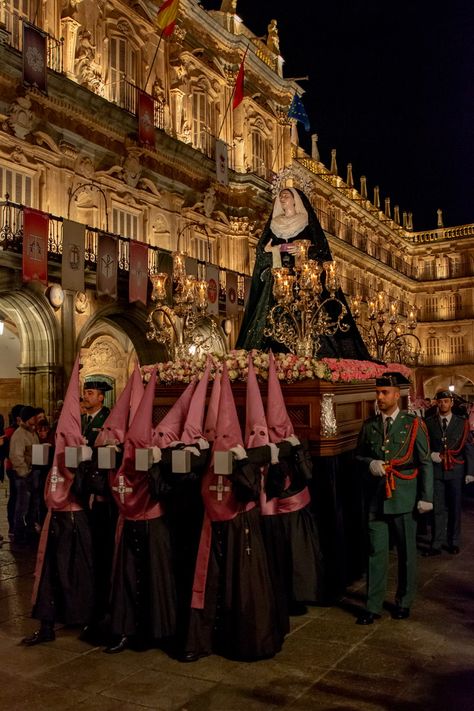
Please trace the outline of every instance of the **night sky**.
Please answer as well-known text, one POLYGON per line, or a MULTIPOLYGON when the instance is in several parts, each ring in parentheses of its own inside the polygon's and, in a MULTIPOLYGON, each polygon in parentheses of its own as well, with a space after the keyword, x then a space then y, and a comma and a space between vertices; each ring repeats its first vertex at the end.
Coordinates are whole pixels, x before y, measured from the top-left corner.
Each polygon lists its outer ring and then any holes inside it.
MULTIPOLYGON (((379 184, 382 209, 385 197, 391 197, 391 205, 400 204, 400 211, 413 211, 415 230, 434 229, 437 223, 436 209, 442 207, 445 227, 474 222, 474 0, 450 0, 441 4, 424 0, 272 0, 238 0, 237 13, 256 36, 265 35, 269 21, 274 17, 278 22, 281 54, 285 60, 284 77, 310 76, 300 84, 306 91, 302 98, 311 123, 309 135, 299 123, 300 145, 311 153, 310 133, 318 133, 321 161, 329 168, 332 147, 337 149, 338 172, 345 179, 347 162, 352 162, 355 185, 359 189, 361 175, 367 175, 368 195, 372 200, 374 186, 379 184)), ((221 0, 201 0, 204 9, 219 9, 221 0)))

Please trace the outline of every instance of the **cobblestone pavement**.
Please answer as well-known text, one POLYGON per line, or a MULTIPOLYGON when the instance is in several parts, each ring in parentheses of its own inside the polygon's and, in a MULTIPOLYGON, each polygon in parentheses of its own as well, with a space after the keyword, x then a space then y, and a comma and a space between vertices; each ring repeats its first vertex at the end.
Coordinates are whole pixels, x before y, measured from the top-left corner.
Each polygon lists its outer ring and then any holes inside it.
POLYGON ((113 656, 103 654, 102 649, 77 640, 78 629, 58 629, 56 641, 31 648, 20 647, 20 639, 38 626, 30 617, 30 597, 33 579, 34 551, 22 549, 17 550, 7 541, 5 517, 6 486, 0 487, 0 531, 6 536, 0 551, 0 708, 10 711, 145 711, 260 711, 272 709, 289 709, 299 711, 343 709, 347 711, 412 711, 416 709, 443 711, 472 711, 474 707, 474 498, 466 499, 464 508, 463 547, 458 557, 445 553, 435 558, 419 558, 419 595, 409 620, 393 621, 388 612, 372 626, 361 627, 354 624, 356 607, 362 604, 364 587, 362 580, 350 587, 338 606, 310 608, 307 615, 292 618, 292 628, 281 653, 273 659, 252 663, 240 663, 213 656, 188 664, 179 663, 158 650, 139 652, 129 651, 113 656))

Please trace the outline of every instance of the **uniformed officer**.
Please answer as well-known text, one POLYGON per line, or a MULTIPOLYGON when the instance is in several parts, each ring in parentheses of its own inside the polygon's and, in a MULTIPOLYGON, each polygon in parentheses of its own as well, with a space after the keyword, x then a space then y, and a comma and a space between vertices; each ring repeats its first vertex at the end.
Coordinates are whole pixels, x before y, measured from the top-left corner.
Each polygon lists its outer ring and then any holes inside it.
POLYGON ((442 545, 447 543, 447 550, 452 554, 460 553, 461 509, 461 501, 463 478, 470 482, 474 473, 474 451, 468 420, 453 413, 454 395, 448 390, 441 390, 436 393, 437 412, 426 419, 430 443, 434 474, 434 511, 431 547, 422 554, 426 556, 434 556, 440 554, 442 545))
POLYGON ((104 381, 95 379, 84 382, 82 405, 85 412, 81 417, 82 433, 85 437, 89 446, 93 447, 99 432, 110 412, 109 408, 104 405, 105 392, 112 390, 112 386, 104 381))
POLYGON ((410 614, 410 607, 414 599, 416 586, 416 511, 423 513, 432 509, 433 485, 433 472, 427 433, 422 420, 407 412, 399 410, 400 386, 409 382, 402 374, 394 372, 388 372, 376 379, 376 401, 380 414, 365 421, 360 433, 355 458, 362 464, 368 517, 369 548, 367 582, 367 606, 357 617, 357 624, 365 625, 372 624, 381 614, 386 590, 389 560, 389 530, 393 531, 398 557, 398 582, 394 608, 392 614, 393 619, 407 619, 410 614))

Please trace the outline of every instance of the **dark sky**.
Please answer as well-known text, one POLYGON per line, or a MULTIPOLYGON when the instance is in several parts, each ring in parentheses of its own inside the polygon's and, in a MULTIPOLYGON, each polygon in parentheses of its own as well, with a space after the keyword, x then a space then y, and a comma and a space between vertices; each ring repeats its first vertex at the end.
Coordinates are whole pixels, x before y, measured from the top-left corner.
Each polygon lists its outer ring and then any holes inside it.
MULTIPOLYGON (((318 134, 321 159, 329 168, 331 148, 336 148, 339 173, 345 179, 347 162, 352 162, 356 188, 361 175, 367 175, 368 195, 372 199, 374 185, 380 185, 381 204, 390 195, 392 208, 399 203, 400 209, 414 212, 414 230, 435 229, 437 207, 443 208, 444 226, 474 223, 474 0, 446 0, 442 3, 417 0, 238 0, 237 14, 257 36, 266 34, 268 23, 274 17, 278 22, 281 54, 285 60, 284 77, 309 76, 309 81, 301 82, 306 91, 303 101, 311 123, 311 131, 318 134)), ((299 124, 300 143, 310 153, 310 134, 299 124)), ((221 0, 201 0, 205 9, 219 9, 221 0)))

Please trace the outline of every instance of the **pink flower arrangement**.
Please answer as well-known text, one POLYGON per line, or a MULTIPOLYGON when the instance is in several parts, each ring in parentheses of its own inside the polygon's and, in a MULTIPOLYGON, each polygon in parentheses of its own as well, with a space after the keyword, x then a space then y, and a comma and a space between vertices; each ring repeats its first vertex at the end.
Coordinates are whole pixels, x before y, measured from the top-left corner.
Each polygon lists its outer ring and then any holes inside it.
MULTIPOLYGON (((289 354, 275 354, 275 360, 278 377, 282 382, 290 383, 298 381, 320 379, 331 382, 356 382, 369 380, 380 376, 383 372, 390 371, 399 372, 410 378, 410 370, 407 366, 393 363, 382 365, 368 361, 361 361, 346 359, 324 358, 320 360, 307 356, 303 357, 289 354)), ((188 383, 196 377, 201 377, 206 365, 207 356, 199 355, 180 360, 143 366, 142 371, 145 382, 149 380, 153 368, 157 367, 157 379, 161 384, 188 383)), ((212 355, 211 379, 225 361, 231 381, 246 381, 248 369, 248 350, 233 350, 224 355, 212 355)), ((252 358, 258 380, 264 381, 268 379, 269 354, 258 350, 251 350, 252 358)))

